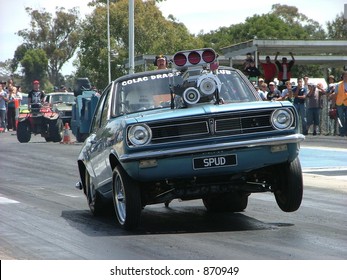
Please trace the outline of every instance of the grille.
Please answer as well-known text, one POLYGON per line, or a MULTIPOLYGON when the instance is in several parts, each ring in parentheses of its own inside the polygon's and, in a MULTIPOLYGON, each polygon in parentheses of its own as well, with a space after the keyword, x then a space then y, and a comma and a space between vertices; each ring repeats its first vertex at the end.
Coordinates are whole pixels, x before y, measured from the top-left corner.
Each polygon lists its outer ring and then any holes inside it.
POLYGON ((199 139, 206 138, 218 138, 219 136, 238 135, 242 135, 260 132, 273 131, 274 129, 271 125, 271 120, 270 120, 273 110, 267 110, 263 111, 257 112, 252 111, 231 113, 220 115, 212 115, 196 118, 176 120, 171 122, 149 123, 148 124, 152 130, 152 144, 199 139))
POLYGON ((174 141, 186 139, 193 139, 195 138, 209 135, 209 129, 206 120, 198 120, 196 121, 186 121, 171 123, 166 123, 155 125, 150 125, 152 132, 152 141, 155 142, 170 141, 174 141))
POLYGON ((228 133, 233 135, 237 134, 252 133, 256 132, 272 130, 272 127, 270 121, 270 114, 263 114, 265 115, 253 116, 243 116, 231 118, 219 119, 215 120, 216 125, 215 130, 216 133, 228 133))

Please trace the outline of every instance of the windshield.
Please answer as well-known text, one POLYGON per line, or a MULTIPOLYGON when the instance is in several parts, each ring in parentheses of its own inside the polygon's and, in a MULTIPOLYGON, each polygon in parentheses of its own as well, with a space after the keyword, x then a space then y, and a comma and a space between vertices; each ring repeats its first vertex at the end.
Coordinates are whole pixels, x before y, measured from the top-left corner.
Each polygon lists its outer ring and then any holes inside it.
MULTIPOLYGON (((174 95, 180 97, 186 86, 187 87, 196 87, 196 81, 191 82, 192 78, 191 76, 189 83, 184 83, 184 77, 178 72, 174 73, 155 74, 151 75, 138 76, 119 82, 117 86, 117 96, 116 100, 117 104, 116 109, 121 114, 131 113, 141 111, 152 110, 158 108, 170 107, 171 101, 170 87, 174 88, 174 95), (176 90, 178 88, 181 90, 176 90)), ((257 101, 257 98, 251 90, 249 86, 237 71, 233 70, 218 70, 216 78, 220 85, 219 98, 225 103, 257 101)))
POLYGON ((245 102, 256 101, 258 100, 254 94, 251 90, 246 82, 240 75, 238 72, 229 70, 218 70, 218 77, 221 83, 221 89, 219 95, 222 99, 224 103, 232 103, 245 102))
POLYGON ((51 103, 72 103, 76 100, 75 99, 74 95, 58 94, 51 97, 51 103))
POLYGON ((21 105, 27 105, 28 103, 28 96, 27 95, 23 96, 25 95, 22 96, 21 105))

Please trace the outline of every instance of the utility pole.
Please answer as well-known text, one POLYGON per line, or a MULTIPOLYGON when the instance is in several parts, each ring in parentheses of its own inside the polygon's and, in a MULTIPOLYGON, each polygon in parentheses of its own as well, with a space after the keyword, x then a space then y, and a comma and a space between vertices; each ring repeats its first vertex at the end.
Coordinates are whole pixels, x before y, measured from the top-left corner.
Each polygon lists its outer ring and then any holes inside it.
POLYGON ((110 13, 109 0, 107 0, 107 32, 108 50, 108 82, 111 83, 111 56, 110 39, 110 13))
POLYGON ((129 0, 129 74, 133 74, 134 72, 134 0, 129 0))

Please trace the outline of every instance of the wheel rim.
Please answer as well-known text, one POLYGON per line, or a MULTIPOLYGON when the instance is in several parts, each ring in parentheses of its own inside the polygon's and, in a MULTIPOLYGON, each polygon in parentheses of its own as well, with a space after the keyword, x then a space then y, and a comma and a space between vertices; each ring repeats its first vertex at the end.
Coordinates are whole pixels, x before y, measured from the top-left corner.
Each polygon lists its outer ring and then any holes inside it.
POLYGON ((121 178, 118 173, 114 181, 114 198, 116 209, 118 219, 121 224, 124 224, 126 217, 126 200, 123 183, 121 178))

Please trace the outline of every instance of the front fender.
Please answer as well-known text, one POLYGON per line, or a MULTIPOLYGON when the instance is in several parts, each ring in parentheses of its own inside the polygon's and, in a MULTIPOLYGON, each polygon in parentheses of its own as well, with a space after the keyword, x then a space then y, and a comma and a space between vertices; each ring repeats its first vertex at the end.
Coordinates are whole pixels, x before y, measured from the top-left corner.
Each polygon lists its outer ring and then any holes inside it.
POLYGON ((119 162, 119 157, 116 152, 115 150, 111 150, 111 152, 109 156, 109 160, 111 169, 114 170, 115 167, 121 165, 120 160, 119 162))

